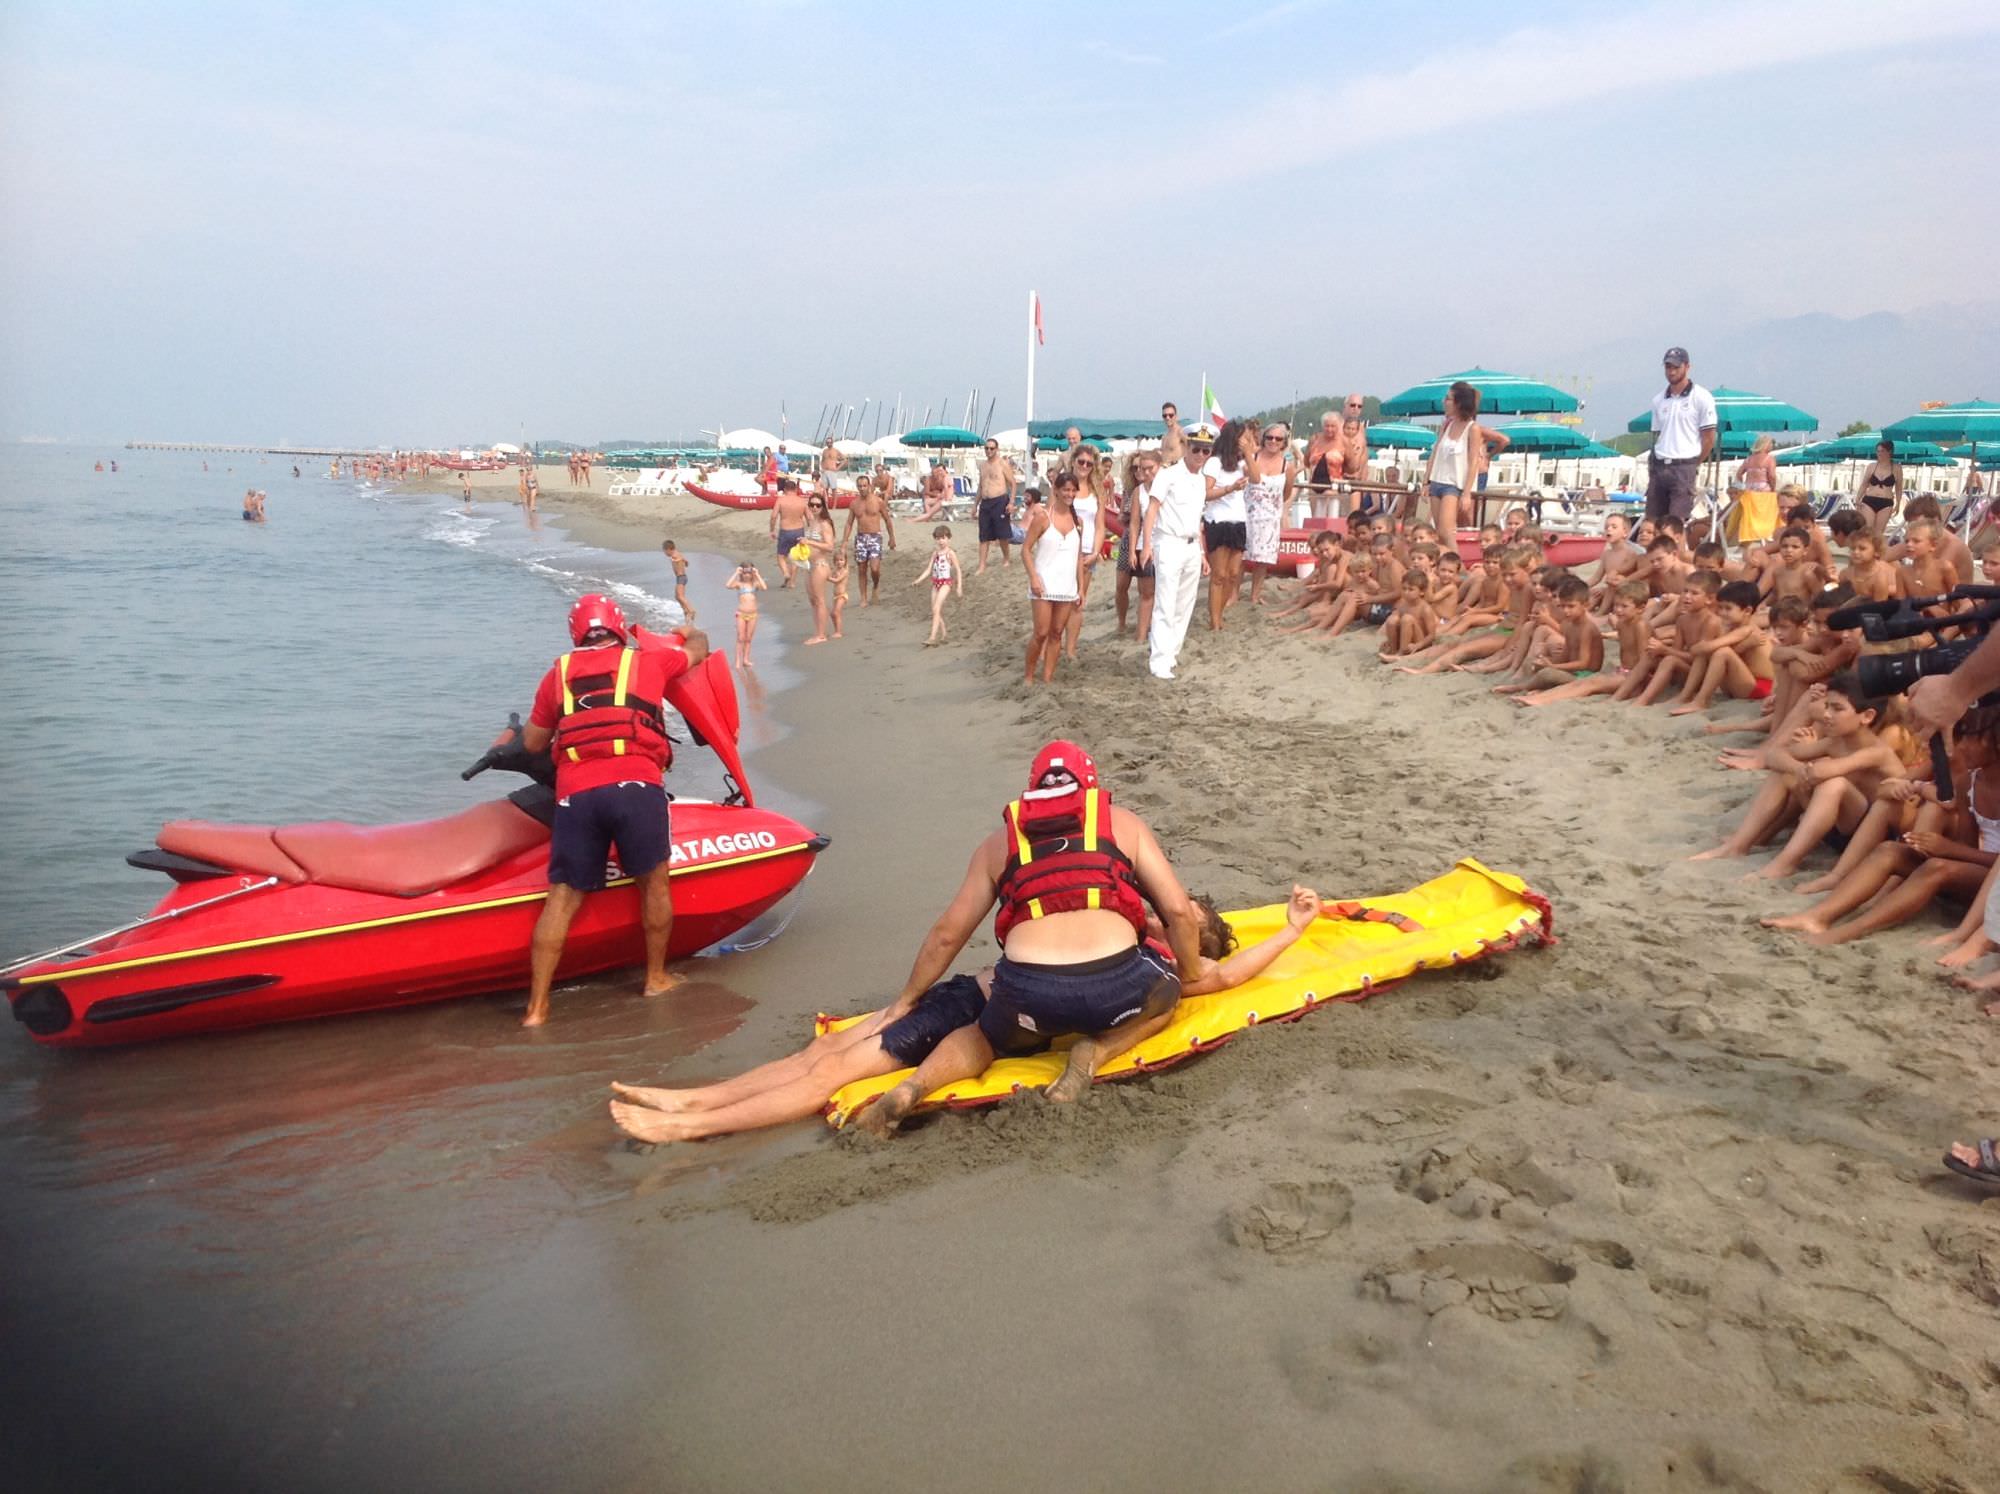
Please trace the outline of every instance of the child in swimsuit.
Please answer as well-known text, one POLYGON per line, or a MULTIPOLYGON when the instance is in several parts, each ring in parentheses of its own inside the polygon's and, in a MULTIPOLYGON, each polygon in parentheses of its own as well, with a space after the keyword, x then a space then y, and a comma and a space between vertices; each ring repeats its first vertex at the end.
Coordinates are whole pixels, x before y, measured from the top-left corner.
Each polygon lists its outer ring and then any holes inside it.
POLYGON ((830 557, 830 579, 833 590, 830 605, 833 638, 843 638, 842 621, 845 607, 849 599, 848 583, 852 563, 851 552, 844 549, 836 549, 830 557))
POLYGON ((963 598, 963 574, 962 567, 951 544, 951 531, 948 525, 940 524, 933 531, 934 551, 927 569, 917 575, 912 584, 922 584, 927 578, 931 583, 931 630, 924 646, 929 647, 945 642, 948 636, 943 617, 945 602, 948 594, 955 584, 959 600, 963 598))
POLYGON ((662 543, 662 549, 672 568, 674 579, 674 598, 687 623, 691 625, 695 619, 695 611, 688 602, 686 590, 687 582, 687 561, 678 552, 674 541, 665 539, 662 543))
POLYGON ((745 560, 724 586, 739 593, 736 618, 737 644, 735 662, 739 668, 753 666, 750 652, 759 617, 759 608, 755 592, 768 588, 755 563, 745 560))

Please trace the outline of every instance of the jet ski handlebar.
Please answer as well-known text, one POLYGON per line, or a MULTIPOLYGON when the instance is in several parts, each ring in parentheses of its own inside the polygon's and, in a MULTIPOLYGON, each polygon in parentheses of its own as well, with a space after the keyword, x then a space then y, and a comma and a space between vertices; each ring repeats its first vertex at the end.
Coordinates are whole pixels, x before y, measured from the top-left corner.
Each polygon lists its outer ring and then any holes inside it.
POLYGON ((553 764, 549 752, 529 753, 521 743, 522 722, 518 712, 510 712, 507 727, 480 757, 461 772, 461 780, 469 780, 490 769, 516 772, 542 783, 552 785, 554 778, 553 764))

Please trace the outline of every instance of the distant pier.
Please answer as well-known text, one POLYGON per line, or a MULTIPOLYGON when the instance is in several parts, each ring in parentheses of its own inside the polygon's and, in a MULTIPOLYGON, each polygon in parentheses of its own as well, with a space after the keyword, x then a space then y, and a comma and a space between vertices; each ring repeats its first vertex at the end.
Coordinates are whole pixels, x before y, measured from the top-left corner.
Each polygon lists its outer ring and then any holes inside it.
POLYGON ((369 457, 390 455, 387 451, 379 449, 252 445, 188 442, 136 441, 128 440, 123 449, 197 453, 255 454, 309 457, 369 457))

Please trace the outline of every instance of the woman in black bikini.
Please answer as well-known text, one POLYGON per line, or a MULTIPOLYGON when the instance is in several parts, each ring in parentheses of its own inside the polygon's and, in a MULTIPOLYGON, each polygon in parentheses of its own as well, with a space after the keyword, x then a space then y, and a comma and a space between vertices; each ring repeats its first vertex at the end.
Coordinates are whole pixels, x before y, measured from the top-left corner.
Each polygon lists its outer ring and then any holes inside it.
POLYGON ((1878 538, 1882 536, 1901 494, 1903 483, 1900 468, 1894 461, 1894 446, 1891 440, 1885 439, 1877 443, 1875 458, 1863 473, 1859 496, 1867 511, 1868 523, 1878 538))

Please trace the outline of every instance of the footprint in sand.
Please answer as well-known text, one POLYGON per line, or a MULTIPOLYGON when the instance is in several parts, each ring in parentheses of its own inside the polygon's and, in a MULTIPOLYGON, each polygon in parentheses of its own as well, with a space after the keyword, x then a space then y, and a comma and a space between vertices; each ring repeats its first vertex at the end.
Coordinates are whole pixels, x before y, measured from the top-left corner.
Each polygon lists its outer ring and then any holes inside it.
POLYGON ((1575 1268, 1515 1243, 1473 1243, 1448 1244, 1419 1251, 1398 1267, 1377 1269, 1364 1278, 1390 1301, 1417 1305, 1431 1315, 1453 1306, 1467 1306, 1499 1321, 1559 1318, 1568 1308, 1568 1285, 1576 1276, 1575 1268))
POLYGON ((1431 1147, 1401 1168, 1396 1187, 1426 1203, 1447 1202, 1451 1212, 1462 1217, 1489 1217, 1519 1199, 1545 1210, 1569 1201, 1574 1194, 1535 1162, 1525 1144, 1500 1140, 1472 1145, 1450 1141, 1431 1147))
POLYGON ((1351 1190, 1336 1181, 1323 1180, 1311 1182, 1282 1181, 1267 1188, 1256 1200, 1226 1213, 1223 1221, 1226 1235, 1234 1245, 1275 1255, 1289 1255, 1320 1244, 1349 1221, 1353 1204, 1351 1190))

